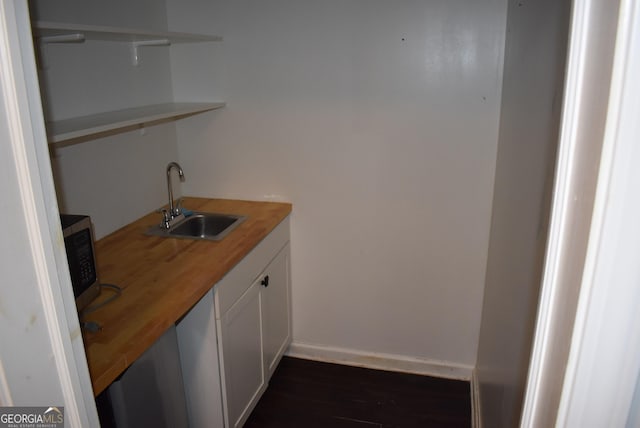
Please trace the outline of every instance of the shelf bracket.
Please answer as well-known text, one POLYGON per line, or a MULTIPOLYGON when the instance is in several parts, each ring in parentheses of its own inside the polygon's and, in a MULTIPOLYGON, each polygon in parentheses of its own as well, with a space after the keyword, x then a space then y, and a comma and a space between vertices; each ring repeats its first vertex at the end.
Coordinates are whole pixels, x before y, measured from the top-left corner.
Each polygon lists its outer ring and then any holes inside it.
POLYGON ((152 47, 157 46, 170 46, 171 42, 167 39, 160 39, 156 40, 133 41, 131 46, 132 62, 134 66, 138 66, 140 64, 141 60, 139 52, 139 48, 148 46, 152 47))
POLYGON ((37 38, 38 44, 37 54, 36 58, 39 69, 45 70, 48 69, 48 60, 45 46, 51 44, 58 44, 81 43, 85 42, 85 35, 81 33, 71 33, 69 34, 64 34, 49 36, 44 36, 37 38))

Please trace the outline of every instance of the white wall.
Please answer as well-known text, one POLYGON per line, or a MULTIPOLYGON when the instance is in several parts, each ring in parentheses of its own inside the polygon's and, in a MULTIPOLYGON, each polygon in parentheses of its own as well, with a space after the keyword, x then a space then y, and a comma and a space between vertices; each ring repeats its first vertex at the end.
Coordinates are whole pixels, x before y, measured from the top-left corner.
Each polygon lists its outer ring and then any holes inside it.
POLYGON ((381 1, 190 1, 168 0, 168 23, 172 30, 208 32, 225 36, 222 43, 203 55, 172 47, 172 71, 177 99, 194 95, 227 101, 227 108, 178 123, 179 156, 188 178, 183 188, 185 194, 248 199, 280 199, 293 201, 292 246, 294 342, 393 354, 466 365, 475 364, 488 241, 497 135, 506 10, 505 0, 452 2, 444 0, 391 2, 381 1), (185 66, 188 56, 201 61, 199 67, 185 66))
MULTIPOLYGON (((50 151, 61 212, 91 215, 97 237, 101 237, 159 207, 167 202, 165 167, 170 161, 177 160, 175 124, 169 123, 147 128, 143 131, 128 132, 63 147, 57 146, 50 151)), ((45 103, 45 115, 49 121, 113 110, 171 101, 172 95, 169 54, 168 48, 151 48, 143 50, 141 64, 136 67, 132 65, 129 44, 88 41, 82 44, 54 44, 45 46, 40 50, 46 67, 40 70, 41 89, 45 103)), ((30 2, 33 18, 41 20, 149 29, 167 29, 165 3, 149 0, 111 2, 68 0, 52 2, 44 0, 30 2)))
MULTIPOLYGON (((175 128, 173 124, 148 127, 144 136, 135 131, 116 135, 53 150, 51 154, 52 165, 55 177, 60 211, 66 213, 91 215, 97 239, 164 205, 168 201, 165 170, 167 164, 178 159, 175 138, 175 128)), ((174 188, 179 196, 178 181, 174 179, 174 188)))
POLYGON ((101 0, 60 0, 53 2, 46 0, 29 0, 32 18, 48 21, 109 26, 117 26, 155 30, 166 30, 166 10, 163 4, 155 0, 137 0, 128 2, 124 0, 118 0, 106 2, 101 0))
POLYGON ((511 427, 517 425, 521 410, 541 279, 560 117, 570 2, 551 0, 537 2, 509 0, 502 103, 489 252, 477 363, 477 375, 480 385, 482 425, 486 427, 511 427))

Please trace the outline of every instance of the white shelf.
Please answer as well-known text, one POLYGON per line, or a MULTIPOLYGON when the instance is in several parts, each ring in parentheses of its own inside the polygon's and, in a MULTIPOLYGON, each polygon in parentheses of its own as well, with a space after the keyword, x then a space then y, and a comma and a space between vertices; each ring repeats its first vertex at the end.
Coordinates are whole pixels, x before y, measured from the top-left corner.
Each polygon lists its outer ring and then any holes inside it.
POLYGON ((87 25, 79 24, 38 21, 33 21, 32 26, 36 37, 40 38, 43 37, 60 36, 78 34, 82 34, 85 40, 95 40, 106 41, 129 42, 149 41, 158 40, 167 40, 171 43, 194 43, 199 42, 222 41, 222 37, 217 36, 187 33, 157 31, 150 31, 116 27, 87 25))
POLYGON ((169 119, 175 119, 224 107, 226 103, 166 103, 126 109, 57 121, 47 123, 49 143, 60 143, 65 141, 102 133, 133 127, 169 119))
MULTIPOLYGON (((174 119, 223 107, 225 103, 165 103, 102 113, 47 123, 48 138, 50 143, 60 143, 98 134, 121 130, 160 121, 174 119)), ((88 40, 104 41, 125 43, 131 45, 133 65, 138 65, 138 48, 144 46, 163 46, 175 43, 191 43, 221 41, 222 37, 210 35, 161 31, 153 31, 116 27, 40 21, 33 21, 32 25, 34 36, 41 44, 52 43, 73 43, 88 40)))

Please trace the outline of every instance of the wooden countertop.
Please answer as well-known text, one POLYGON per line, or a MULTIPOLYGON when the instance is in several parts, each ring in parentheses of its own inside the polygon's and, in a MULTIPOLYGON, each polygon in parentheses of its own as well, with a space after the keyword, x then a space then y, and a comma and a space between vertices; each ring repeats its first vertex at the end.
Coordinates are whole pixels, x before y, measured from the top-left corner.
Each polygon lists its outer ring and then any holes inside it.
MULTIPOLYGON (((195 198, 184 198, 184 206, 190 210, 246 215, 247 219, 220 242, 168 238, 143 235, 145 231, 160 220, 160 214, 152 213, 124 227, 96 242, 96 253, 100 282, 119 285, 123 290, 121 296, 103 307, 83 316, 83 321, 96 321, 103 329, 97 333, 83 332, 83 338, 95 396, 105 389, 173 324, 179 319, 264 238, 291 212, 291 204, 195 198)), ((111 291, 104 289, 96 304, 111 295, 111 291)))

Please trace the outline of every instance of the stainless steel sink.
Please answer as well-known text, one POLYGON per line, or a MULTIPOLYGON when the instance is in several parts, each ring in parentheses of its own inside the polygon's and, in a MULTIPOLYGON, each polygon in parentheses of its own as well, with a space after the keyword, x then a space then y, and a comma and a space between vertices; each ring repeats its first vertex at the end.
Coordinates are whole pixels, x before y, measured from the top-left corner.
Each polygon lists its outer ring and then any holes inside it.
POLYGON ((159 226, 154 226, 146 232, 149 235, 179 238, 209 240, 217 241, 221 240, 243 222, 246 218, 245 216, 215 213, 195 212, 179 221, 168 229, 164 229, 159 226))

